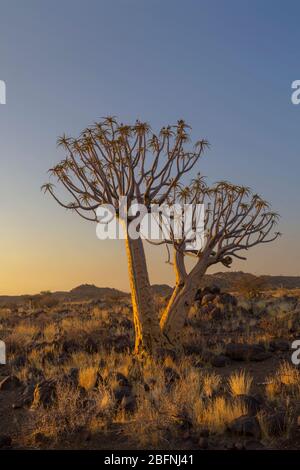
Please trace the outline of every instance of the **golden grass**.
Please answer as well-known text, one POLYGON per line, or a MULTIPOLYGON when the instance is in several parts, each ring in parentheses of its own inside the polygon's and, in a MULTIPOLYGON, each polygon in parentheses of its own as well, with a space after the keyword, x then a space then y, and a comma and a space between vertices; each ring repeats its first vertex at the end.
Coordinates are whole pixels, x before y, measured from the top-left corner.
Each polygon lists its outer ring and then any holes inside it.
POLYGON ((13 350, 23 350, 33 343, 34 338, 39 331, 39 327, 29 322, 23 322, 17 325, 16 325, 14 329, 11 333, 6 339, 7 345, 13 350))
POLYGON ((243 370, 235 372, 229 377, 228 382, 229 390, 232 396, 243 395, 241 394, 248 395, 250 392, 253 379, 250 375, 249 375, 243 370))
POLYGON ((237 402, 231 402, 227 400, 222 396, 218 396, 211 400, 211 402, 207 405, 198 402, 198 423, 203 425, 207 427, 211 432, 220 433, 224 432, 228 424, 233 420, 247 413, 246 407, 243 403, 237 402))
POLYGON ((57 325, 54 323, 49 323, 44 329, 43 333, 45 340, 45 341, 50 342, 54 341, 59 331, 57 325))
POLYGON ((86 367, 79 370, 79 385, 88 391, 93 389, 95 387, 97 376, 97 367, 89 366, 91 367, 86 367))
POLYGON ((213 372, 214 373, 209 374, 205 374, 203 377, 203 382, 202 386, 203 388, 203 392, 206 397, 211 397, 219 388, 222 380, 220 376, 213 372))
POLYGON ((275 398, 279 395, 281 391, 281 387, 280 383, 276 380, 272 380, 266 384, 265 387, 265 391, 267 399, 271 401, 275 400, 275 398))
POLYGON ((277 372, 277 377, 280 382, 284 385, 288 387, 300 386, 300 373, 298 369, 289 363, 285 361, 285 362, 281 363, 278 371, 277 372))
POLYGON ((268 399, 272 401, 276 399, 277 400, 285 399, 289 397, 300 398, 300 373, 297 368, 286 361, 283 361, 276 372, 273 376, 268 377, 268 381, 265 387, 265 392, 268 399))

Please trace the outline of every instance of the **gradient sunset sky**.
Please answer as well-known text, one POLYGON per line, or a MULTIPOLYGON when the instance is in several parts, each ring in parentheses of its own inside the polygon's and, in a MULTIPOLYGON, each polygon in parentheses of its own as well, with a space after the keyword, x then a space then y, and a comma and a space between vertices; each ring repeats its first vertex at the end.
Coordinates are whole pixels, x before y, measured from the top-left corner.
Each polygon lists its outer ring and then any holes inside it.
MULTIPOLYGON (((300 78, 299 57, 300 31, 299 25, 300 5, 299 1, 259 0, 185 0, 86 0, 26 0, 0 0, 0 79, 7 83, 7 105, 0 105, 0 171, 1 245, 0 294, 35 293, 45 289, 56 290, 71 289, 82 282, 128 290, 127 267, 123 241, 98 241, 94 225, 68 213, 40 191, 40 186, 48 179, 47 170, 64 156, 56 147, 56 138, 64 132, 74 137, 85 127, 104 115, 116 115, 124 122, 133 122, 137 118, 148 121, 154 130, 183 118, 192 126, 194 139, 206 137, 212 145, 200 164, 200 171, 212 182, 222 179, 249 186, 272 203, 272 207, 281 214, 279 229, 284 234, 280 241, 252 250, 246 262, 235 262, 233 269, 262 274, 300 275, 299 225, 300 189, 300 107, 291 104, 291 82, 300 78)), ((150 276, 153 283, 173 283, 172 268, 166 264, 164 251, 147 247, 150 276)))

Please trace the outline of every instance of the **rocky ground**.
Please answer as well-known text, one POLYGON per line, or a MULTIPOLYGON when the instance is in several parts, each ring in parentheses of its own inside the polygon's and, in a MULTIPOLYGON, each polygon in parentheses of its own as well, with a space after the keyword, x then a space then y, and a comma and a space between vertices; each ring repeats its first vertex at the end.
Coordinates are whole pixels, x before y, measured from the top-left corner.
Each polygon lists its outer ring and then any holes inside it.
MULTIPOLYGON (((72 302, 51 302, 51 296, 39 306, 3 306, 0 310, 0 338, 6 342, 8 365, 0 365, 0 448, 18 448, 157 449, 300 449, 300 370, 291 361, 291 343, 300 337, 300 292, 296 290, 287 292, 272 291, 253 297, 222 292, 216 287, 206 287, 198 292, 183 333, 184 353, 182 357, 168 357, 158 363, 150 359, 139 362, 131 354, 134 339, 130 303, 127 296, 123 298, 72 302)), ((165 305, 167 297, 156 297, 158 311, 165 305)))

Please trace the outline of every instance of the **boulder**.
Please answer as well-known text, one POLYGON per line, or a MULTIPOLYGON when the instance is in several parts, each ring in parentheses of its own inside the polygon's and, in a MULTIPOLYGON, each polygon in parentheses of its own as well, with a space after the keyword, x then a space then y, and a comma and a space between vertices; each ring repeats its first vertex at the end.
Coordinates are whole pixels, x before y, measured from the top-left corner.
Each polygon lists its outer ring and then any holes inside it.
POLYGON ((11 375, 6 377, 0 382, 0 390, 3 391, 11 391, 15 390, 20 387, 21 387, 22 383, 21 382, 16 376, 11 375))
POLYGON ((214 321, 218 321, 222 319, 224 317, 224 313, 222 311, 219 307, 213 307, 210 313, 211 313, 211 316, 214 321))
POLYGON ((47 407, 53 404, 56 398, 56 381, 54 380, 45 380, 37 384, 34 390, 34 398, 32 406, 36 407, 40 406, 47 407))
POLYGON ((214 356, 211 361, 212 366, 220 368, 224 367, 229 363, 229 359, 225 355, 219 354, 221 355, 214 356))
POLYGON ((237 306, 237 298, 232 295, 228 293, 223 293, 219 295, 220 301, 220 303, 227 305, 237 306))
POLYGON ((250 416, 254 416, 260 411, 262 407, 262 403, 256 398, 254 396, 241 394, 243 395, 238 395, 236 396, 236 400, 237 400, 241 403, 247 408, 249 417, 250 416))
POLYGON ((112 388, 112 392, 116 401, 119 403, 123 400, 124 397, 129 397, 132 395, 131 388, 132 387, 116 385, 118 386, 116 386, 112 388))
POLYGON ((112 381, 117 383, 120 386, 124 386, 132 388, 131 387, 128 379, 125 375, 118 371, 112 373, 111 378, 112 381))
POLYGON ((201 305, 207 305, 208 303, 213 301, 215 297, 215 295, 210 293, 205 295, 202 298, 201 305))
POLYGON ((121 320, 120 325, 122 327, 126 330, 131 330, 133 327, 133 322, 130 320, 125 318, 121 320))
POLYGON ((270 357, 271 355, 265 351, 264 347, 260 345, 253 344, 239 343, 230 343, 226 345, 225 355, 233 360, 240 361, 262 361, 270 357))
POLYGON ((114 338, 114 348, 117 353, 121 353, 126 352, 131 349, 131 344, 129 335, 125 334, 123 335, 119 335, 114 338))
POLYGON ((257 418, 252 416, 241 416, 241 417, 234 419, 228 426, 228 430, 234 434, 255 437, 253 438, 259 439, 261 435, 261 430, 257 418))
POLYGON ((69 340, 67 340, 63 341, 62 346, 62 352, 68 354, 79 351, 81 349, 79 344, 75 341, 71 339, 69 340))
POLYGON ((11 363, 12 366, 18 368, 23 367, 25 366, 27 361, 26 360, 26 356, 24 355, 20 355, 16 357, 11 363))
POLYGON ((93 354, 98 352, 98 347, 94 340, 91 338, 87 338, 84 343, 83 347, 84 351, 88 353, 89 354, 93 354))
POLYGON ((200 437, 198 443, 199 449, 205 450, 208 449, 209 445, 209 442, 207 438, 205 437, 200 437))
POLYGON ((17 399, 12 405, 13 409, 24 408, 22 407, 31 406, 32 404, 34 399, 34 395, 35 385, 33 384, 28 384, 17 399))
POLYGON ((133 413, 135 412, 137 407, 137 403, 136 398, 132 395, 128 395, 130 396, 125 396, 122 398, 121 405, 121 409, 122 409, 127 413, 133 413))
POLYGON ((274 351, 278 351, 283 352, 287 351, 290 349, 290 345, 288 341, 281 339, 276 339, 270 342, 270 349, 274 351))

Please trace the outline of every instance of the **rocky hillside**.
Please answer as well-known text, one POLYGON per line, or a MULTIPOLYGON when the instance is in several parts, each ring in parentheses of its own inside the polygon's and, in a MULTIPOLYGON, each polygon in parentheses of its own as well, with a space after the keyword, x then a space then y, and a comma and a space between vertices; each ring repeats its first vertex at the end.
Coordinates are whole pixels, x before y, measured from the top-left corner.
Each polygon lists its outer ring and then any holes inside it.
POLYGON ((272 276, 268 275, 256 276, 250 273, 245 273, 241 271, 232 271, 228 272, 222 272, 216 273, 209 275, 205 275, 201 283, 200 288, 209 285, 215 285, 219 287, 223 290, 233 290, 237 288, 241 283, 251 283, 256 280, 260 282, 264 290, 272 289, 281 288, 291 289, 300 288, 300 276, 272 276))
MULTIPOLYGON (((222 290, 227 291, 238 289, 239 285, 243 282, 249 284, 256 280, 260 282, 264 290, 280 288, 293 289, 300 288, 300 276, 270 276, 266 275, 260 276, 256 276, 252 274, 238 271, 234 272, 221 272, 213 274, 205 275, 198 287, 212 286, 213 285, 218 287, 222 290)), ((52 297, 60 301, 81 301, 90 300, 119 299, 128 296, 129 294, 116 289, 105 287, 100 287, 90 284, 84 284, 74 288, 69 291, 59 291, 51 293, 52 297)), ((0 306, 12 304, 21 304, 36 296, 31 295, 9 296, 4 295, 0 297, 0 306)), ((165 284, 156 284, 152 286, 153 293, 161 297, 170 295, 172 291, 171 287, 165 284)))

